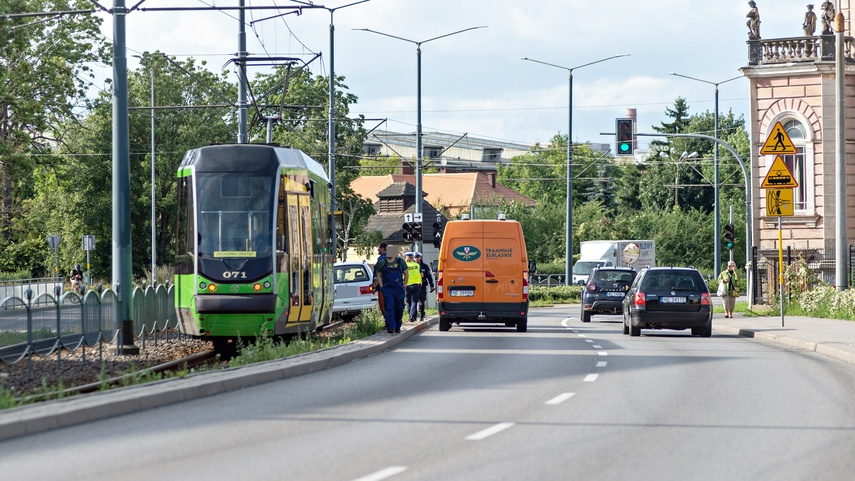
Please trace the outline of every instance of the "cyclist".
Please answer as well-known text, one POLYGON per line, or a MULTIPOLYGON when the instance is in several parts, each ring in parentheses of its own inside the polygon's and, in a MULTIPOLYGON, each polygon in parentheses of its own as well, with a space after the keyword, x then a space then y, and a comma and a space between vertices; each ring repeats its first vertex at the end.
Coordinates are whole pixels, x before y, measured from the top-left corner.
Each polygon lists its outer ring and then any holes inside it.
POLYGON ((70 277, 72 285, 73 291, 77 294, 81 296, 83 275, 81 265, 76 263, 70 277))

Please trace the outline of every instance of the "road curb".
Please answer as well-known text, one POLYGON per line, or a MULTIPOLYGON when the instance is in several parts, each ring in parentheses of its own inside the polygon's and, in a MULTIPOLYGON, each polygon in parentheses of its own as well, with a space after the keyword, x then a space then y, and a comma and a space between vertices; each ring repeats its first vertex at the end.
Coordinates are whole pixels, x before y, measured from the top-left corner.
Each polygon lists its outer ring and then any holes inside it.
POLYGON ((435 316, 416 323, 405 323, 401 333, 393 335, 383 332, 353 342, 283 359, 216 371, 199 373, 178 379, 170 379, 98 393, 77 396, 0 411, 0 440, 8 439, 168 405, 324 370, 379 353, 389 349, 437 323, 439 319, 435 316))

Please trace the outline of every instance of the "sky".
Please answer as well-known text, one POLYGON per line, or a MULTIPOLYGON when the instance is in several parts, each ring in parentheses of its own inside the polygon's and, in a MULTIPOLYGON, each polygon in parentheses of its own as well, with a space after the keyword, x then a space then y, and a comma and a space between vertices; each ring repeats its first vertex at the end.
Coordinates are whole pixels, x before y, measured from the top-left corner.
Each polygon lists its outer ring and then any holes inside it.
MULTIPOLYGON (((549 0, 372 0, 350 6, 357 0, 314 1, 334 11, 334 70, 358 101, 350 113, 367 117, 366 127, 397 132, 417 131, 417 43, 472 27, 485 27, 431 40, 421 44, 422 129, 525 144, 546 143, 556 134, 567 135, 570 87, 566 70, 526 61, 522 57, 571 68, 617 55, 627 55, 573 70, 572 132, 573 142, 613 143, 613 136, 599 134, 614 131, 615 118, 626 117, 628 108, 637 109, 637 133, 653 133, 652 126, 669 121, 664 111, 680 96, 687 100, 691 114, 715 110, 715 83, 739 77, 748 60, 746 13, 750 10, 747 1, 715 0, 613 0, 609 1, 549 0), (672 72, 712 82, 706 83, 673 76, 672 72), (413 42, 359 30, 365 28, 413 42)), ((137 68, 134 54, 159 50, 170 55, 208 61, 207 67, 219 73, 238 50, 237 11, 133 12, 126 17, 128 68, 137 68)), ((330 74, 330 11, 305 8, 302 13, 277 16, 276 10, 247 11, 247 49, 251 56, 297 56, 308 62, 317 52, 323 55, 306 67, 318 75, 330 74)), ((761 38, 800 37, 806 2, 792 0, 756 1, 761 15, 761 38)), ((719 85, 719 112, 747 116, 749 99, 748 80, 740 78, 719 85)), ((239 0, 144 0, 139 8, 175 7, 238 6, 239 0)), ((245 0, 246 6, 298 6, 288 0, 245 0)), ((99 13, 105 19, 102 31, 109 40, 113 37, 112 17, 99 13)), ((249 76, 262 72, 262 67, 250 67, 249 76)), ((139 0, 125 0, 129 8, 139 0)), ((650 140, 639 138, 641 148, 650 140)), ((113 76, 106 66, 102 75, 113 76)))

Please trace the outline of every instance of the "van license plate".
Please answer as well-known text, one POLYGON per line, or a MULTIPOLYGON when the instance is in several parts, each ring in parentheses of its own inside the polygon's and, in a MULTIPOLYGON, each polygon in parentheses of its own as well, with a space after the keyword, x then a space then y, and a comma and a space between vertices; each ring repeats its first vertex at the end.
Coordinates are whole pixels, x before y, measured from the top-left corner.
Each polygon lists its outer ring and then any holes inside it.
POLYGON ((623 292, 607 292, 606 295, 608 297, 625 297, 625 293, 623 292))
POLYGON ((456 290, 454 291, 450 291, 450 295, 453 297, 473 297, 474 295, 474 290, 456 290))
POLYGON ((686 297, 660 297, 660 303, 684 304, 688 301, 686 297))

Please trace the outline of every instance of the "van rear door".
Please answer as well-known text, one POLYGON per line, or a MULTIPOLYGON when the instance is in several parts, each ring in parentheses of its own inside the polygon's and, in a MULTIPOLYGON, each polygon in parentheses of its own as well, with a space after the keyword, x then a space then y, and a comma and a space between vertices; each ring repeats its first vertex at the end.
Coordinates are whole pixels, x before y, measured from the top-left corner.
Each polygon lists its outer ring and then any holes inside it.
POLYGON ((524 284, 523 279, 523 271, 527 268, 523 253, 524 247, 520 245, 521 237, 518 223, 491 222, 485 223, 484 236, 485 240, 483 268, 484 281, 483 288, 483 299, 485 312, 519 312, 523 301, 524 284))
POLYGON ((446 303, 466 303, 465 310, 482 310, 484 287, 484 253, 482 248, 483 244, 483 222, 466 224, 466 236, 456 236, 449 238, 450 244, 446 255, 454 260, 445 261, 443 275, 444 283, 443 287, 445 291, 444 295, 446 303))

